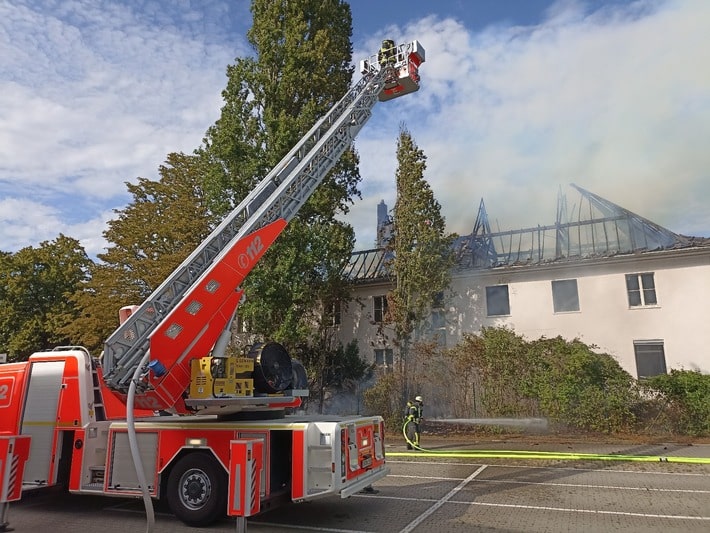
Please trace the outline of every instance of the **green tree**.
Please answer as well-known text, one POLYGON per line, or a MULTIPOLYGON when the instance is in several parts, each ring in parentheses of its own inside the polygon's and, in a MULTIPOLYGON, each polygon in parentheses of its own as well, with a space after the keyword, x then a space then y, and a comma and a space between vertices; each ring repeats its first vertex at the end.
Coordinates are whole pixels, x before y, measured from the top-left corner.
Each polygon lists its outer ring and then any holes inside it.
MULTIPOLYGON (((252 4, 253 24, 247 35, 255 53, 253 57, 239 58, 227 68, 228 82, 223 94, 224 104, 219 119, 207 132, 201 148, 197 151, 205 166, 205 188, 213 210, 222 215, 239 203, 297 142, 348 90, 352 79, 351 13, 348 3, 336 0, 254 0, 252 4)), ((292 348, 300 344, 317 345, 319 316, 325 304, 347 296, 347 285, 341 276, 342 266, 349 258, 354 244, 352 227, 336 220, 336 214, 345 212, 358 192, 359 175, 357 153, 350 151, 343 156, 338 164, 243 283, 247 299, 240 309, 240 315, 253 333, 280 341, 292 348)))
POLYGON ((110 244, 106 252, 97 256, 102 261, 91 268, 91 280, 72 296, 72 300, 79 312, 77 319, 66 325, 61 331, 92 351, 100 351, 104 341, 118 325, 118 310, 125 305, 139 304, 154 291, 210 232, 210 216, 200 184, 201 166, 198 157, 172 152, 159 170, 160 179, 155 181, 140 177, 136 184, 126 184, 133 199, 125 208, 115 211, 117 217, 109 222, 104 237, 110 244))
POLYGON ((379 374, 375 384, 364 392, 363 398, 366 411, 370 413, 379 415, 384 418, 387 428, 394 435, 402 435, 402 422, 403 408, 400 391, 403 389, 402 376, 400 373, 390 372, 379 374))
MULTIPOLYGON (((357 385, 368 373, 371 367, 360 356, 357 340, 353 340, 346 345, 339 343, 333 348, 335 343, 331 341, 325 342, 316 350, 311 347, 301 347, 307 351, 301 350, 297 357, 303 362, 311 377, 309 387, 318 404, 318 412, 323 413, 326 394, 328 390, 349 390, 356 393, 357 385)), ((329 334, 333 332, 325 332, 329 334)))
POLYGON ((0 254, 0 350, 7 351, 10 360, 26 360, 32 352, 74 343, 71 338, 61 333, 61 328, 77 316, 69 297, 86 282, 91 261, 78 241, 60 234, 55 240, 42 242, 37 248, 26 247, 13 254, 6 253, 0 254))
POLYGON ((393 254, 389 265, 395 280, 395 287, 388 297, 388 321, 394 324, 395 336, 400 347, 400 355, 403 362, 403 371, 406 376, 409 345, 415 332, 421 336, 421 329, 433 306, 441 304, 442 296, 449 287, 454 259, 451 247, 453 236, 445 233, 445 220, 441 213, 441 208, 424 176, 426 168, 426 156, 415 142, 410 132, 402 125, 397 144, 397 162, 396 179, 397 197, 393 215, 393 231, 389 246, 393 254))

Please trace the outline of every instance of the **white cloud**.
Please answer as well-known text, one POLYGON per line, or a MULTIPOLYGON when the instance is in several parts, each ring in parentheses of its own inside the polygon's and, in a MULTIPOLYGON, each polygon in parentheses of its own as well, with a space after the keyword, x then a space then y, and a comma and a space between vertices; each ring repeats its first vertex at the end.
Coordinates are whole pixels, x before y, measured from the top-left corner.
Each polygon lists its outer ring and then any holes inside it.
POLYGON ((24 198, 10 198, 0 200, 0 224, 3 228, 2 234, 6 250, 18 250, 27 246, 36 247, 40 242, 55 240, 60 234, 80 240, 88 255, 93 256, 104 251, 105 242, 102 237, 106 221, 115 216, 111 210, 100 211, 92 214, 91 218, 73 224, 68 222, 59 208, 24 198))
MULTIPOLYGON (((418 39, 427 50, 427 60, 421 69, 422 89, 417 93, 380 106, 356 143, 361 153, 363 182, 374 181, 373 186, 392 208, 394 201, 394 147, 398 121, 404 120, 429 159, 426 176, 443 208, 450 230, 465 233, 472 229, 480 197, 484 198, 492 223, 497 219, 504 230, 554 222, 558 186, 574 182, 672 230, 687 234, 710 235, 705 205, 710 196, 710 151, 704 148, 710 133, 710 71, 702 66, 710 63, 707 28, 710 23, 710 4, 702 1, 648 1, 613 6, 588 14, 581 3, 563 2, 549 11, 549 18, 535 27, 491 27, 476 35, 451 20, 425 19, 403 29, 389 27, 388 31, 402 40, 418 39)), ((363 203, 366 214, 357 205, 351 216, 356 225, 367 227, 365 248, 374 240, 375 199, 363 203)), ((379 36, 367 45, 376 46, 379 36)))
MULTIPOLYGON (((203 2, 194 10, 185 2, 175 10, 167 9, 162 3, 124 4, 79 0, 72 2, 20 2, 0 4, 0 166, 0 195, 7 201, 23 202, 31 194, 37 212, 46 215, 48 222, 24 227, 20 218, 0 229, 0 250, 11 250, 55 237, 59 220, 64 220, 64 227, 87 228, 82 243, 97 248, 104 222, 97 225, 95 217, 113 215, 99 203, 116 205, 125 202, 125 183, 139 176, 156 177, 158 168, 169 152, 195 150, 207 128, 218 118, 226 66, 245 51, 244 39, 231 35, 228 44, 215 19, 223 16, 228 5, 218 2, 203 2), (59 198, 70 194, 93 206, 90 213, 59 205, 59 198), (99 232, 91 235, 89 228, 99 232)), ((244 2, 232 9, 243 15, 244 2)))
MULTIPOLYGON (((427 51, 420 92, 379 105, 355 144, 361 156, 363 200, 357 202, 346 219, 355 226, 360 249, 374 245, 376 205, 382 198, 393 208, 396 137, 403 121, 428 157, 427 176, 452 231, 470 232, 482 196, 494 227, 513 229, 554 222, 557 188, 573 182, 678 233, 710 236, 706 204, 710 196, 710 151, 704 146, 710 135, 710 53, 706 29, 710 26, 710 3, 700 0, 637 0, 594 9, 601 4, 566 1, 555 4, 537 26, 525 27, 500 24, 474 33, 455 20, 429 17, 403 27, 389 26, 356 46, 356 60, 378 50, 381 39, 419 40, 427 51)), ((56 237, 59 230, 82 241, 92 255, 101 250, 105 221, 114 216, 109 208, 126 203, 124 182, 137 176, 157 177, 157 168, 170 151, 192 151, 219 115, 226 65, 248 52, 243 33, 235 34, 234 27, 249 28, 248 2, 188 1, 169 5, 151 0, 118 3, 109 1, 38 2, 17 0, 0 6, 0 250, 10 251, 56 237)))

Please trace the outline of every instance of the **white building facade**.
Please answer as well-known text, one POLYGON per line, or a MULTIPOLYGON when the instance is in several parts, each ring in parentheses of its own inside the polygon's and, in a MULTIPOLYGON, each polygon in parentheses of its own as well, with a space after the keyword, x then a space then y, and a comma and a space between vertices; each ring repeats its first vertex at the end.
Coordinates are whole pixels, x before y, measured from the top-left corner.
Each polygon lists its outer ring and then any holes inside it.
MULTIPOLYGON (((649 250, 647 237, 645 246, 630 251, 608 246, 610 222, 606 219, 597 223, 605 225, 607 247, 604 251, 546 260, 542 255, 536 261, 500 261, 501 265, 460 267, 453 272, 452 293, 430 316, 429 331, 444 346, 453 347, 466 332, 477 333, 482 327, 506 326, 528 340, 561 336, 568 340, 577 339, 615 357, 624 369, 637 378, 649 377, 675 369, 696 370, 710 375, 710 242, 706 239, 692 239, 679 236, 649 250)), ((382 275, 384 251, 367 251, 369 264, 358 271, 354 300, 341 306, 339 337, 344 344, 356 338, 362 356, 380 365, 391 366, 399 356, 392 329, 383 323, 387 292, 392 288, 392 282, 382 275)), ((558 223, 553 229, 560 234, 558 223)))

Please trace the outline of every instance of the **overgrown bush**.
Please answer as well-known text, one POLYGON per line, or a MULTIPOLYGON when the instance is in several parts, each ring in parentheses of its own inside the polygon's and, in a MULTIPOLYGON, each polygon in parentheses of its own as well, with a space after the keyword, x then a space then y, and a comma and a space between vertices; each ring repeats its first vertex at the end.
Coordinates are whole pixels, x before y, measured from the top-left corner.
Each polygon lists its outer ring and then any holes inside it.
POLYGON ((578 340, 568 341, 559 337, 551 339, 542 338, 529 344, 528 356, 529 368, 534 369, 524 387, 528 395, 536 399, 542 413, 552 421, 576 429, 610 433, 629 429, 634 423, 632 408, 636 401, 637 393, 633 377, 621 368, 618 362, 610 355, 596 353, 588 346, 578 340))
POLYGON ((626 430, 632 426, 634 419, 632 407, 639 401, 634 379, 610 355, 597 353, 590 347, 578 340, 568 341, 560 337, 528 341, 508 328, 483 328, 479 334, 466 334, 460 343, 446 352, 449 369, 465 382, 462 388, 455 387, 452 405, 458 416, 509 417, 545 417, 559 426, 587 431, 610 432, 626 430), (469 412, 460 414, 463 406, 469 406, 469 412))
MULTIPOLYGON (((478 346, 477 367, 479 371, 482 404, 489 416, 504 417, 512 417, 533 416, 538 414, 536 403, 530 395, 529 384, 535 372, 535 365, 530 356, 529 344, 519 335, 507 328, 482 328, 480 335, 481 340, 478 346)), ((470 344, 474 339, 468 339, 470 344)))
POLYGON ((403 405, 401 405, 401 399, 403 395, 403 384, 399 373, 389 372, 382 372, 377 377, 375 384, 364 392, 363 401, 366 410, 371 414, 377 414, 383 417, 388 431, 397 434, 402 430, 403 405))
MULTIPOLYGON (((656 376, 639 384, 611 355, 596 352, 594 348, 576 339, 571 341, 558 337, 528 341, 508 328, 483 328, 479 334, 465 334, 459 344, 447 350, 430 343, 413 343, 410 348, 408 380, 410 392, 425 396, 425 422, 437 418, 509 418, 544 417, 559 429, 609 433, 636 431, 636 425, 658 431, 695 436, 710 435, 710 376, 698 372, 673 370, 667 375, 656 376)), ((365 392, 364 403, 370 412, 383 415, 390 431, 400 432, 405 387, 402 376, 398 372, 380 375, 374 387, 365 392)))
POLYGON ((658 375, 644 381, 643 386, 650 403, 655 403, 658 408, 657 421, 660 417, 669 424, 671 429, 674 433, 695 436, 705 436, 710 435, 710 375, 704 375, 697 371, 677 370, 671 370, 669 374, 658 375))

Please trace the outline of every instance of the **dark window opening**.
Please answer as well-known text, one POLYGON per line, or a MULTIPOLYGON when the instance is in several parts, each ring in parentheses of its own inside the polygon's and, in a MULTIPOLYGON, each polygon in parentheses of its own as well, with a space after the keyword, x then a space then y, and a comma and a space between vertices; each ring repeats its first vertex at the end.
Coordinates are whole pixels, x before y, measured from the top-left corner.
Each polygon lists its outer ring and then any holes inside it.
POLYGON ((510 315, 510 309, 508 287, 507 285, 499 285, 486 287, 486 294, 487 316, 495 316, 510 315))
POLYGON ((637 374, 638 379, 649 378, 658 375, 667 373, 663 341, 635 341, 634 346, 637 374))
POLYGON ((387 309, 387 300, 386 296, 375 296, 373 300, 374 300, 373 316, 375 323, 383 323, 386 315, 387 309))
POLYGON ((375 357, 375 364, 379 367, 383 367, 391 369, 393 366, 393 349, 374 349, 375 357))
POLYGON ((576 278, 571 280, 566 280, 552 281, 553 305, 555 313, 579 311, 580 309, 577 282, 576 278))
POLYGON ((325 321, 324 321, 326 326, 337 326, 341 324, 341 306, 340 302, 336 302, 326 305, 325 321))

